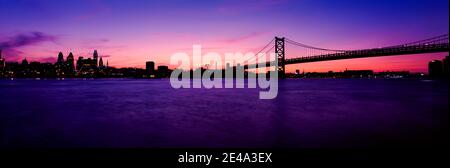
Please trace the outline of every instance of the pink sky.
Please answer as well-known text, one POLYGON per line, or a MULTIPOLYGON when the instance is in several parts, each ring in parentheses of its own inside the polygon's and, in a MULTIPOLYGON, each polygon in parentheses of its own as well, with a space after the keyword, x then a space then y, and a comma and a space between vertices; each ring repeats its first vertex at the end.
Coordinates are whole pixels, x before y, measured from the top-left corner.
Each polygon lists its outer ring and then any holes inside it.
MULTIPOLYGON (((423 0, 413 0, 406 2, 399 0, 360 1, 338 1, 320 0, 316 1, 264 0, 195 1, 195 2, 179 0, 161 1, 136 0, 132 1, 112 0, 72 0, 62 1, 50 0, 44 1, 30 0, 28 1, 4 1, 0 7, 0 18, 2 25, 0 32, 0 46, 3 50, 4 57, 9 61, 19 61, 24 58, 33 61, 51 62, 56 60, 57 54, 61 51, 66 57, 69 52, 73 52, 75 56, 91 57, 95 48, 110 66, 123 67, 134 67, 145 68, 145 61, 155 61, 157 65, 168 65, 172 54, 183 51, 192 54, 192 45, 197 44, 203 45, 203 52, 212 51, 223 54, 227 52, 256 52, 276 36, 284 37, 313 46, 335 49, 361 49, 387 46, 406 43, 448 33, 448 0, 429 1, 423 0)), ((426 72, 428 61, 442 58, 449 53, 410 55, 344 60, 291 65, 287 67, 288 73, 297 69, 308 71, 341 71, 346 69, 371 69, 377 71, 390 71, 406 70, 417 72, 426 72)), ((301 55, 299 50, 290 46, 286 46, 287 59, 301 55)))

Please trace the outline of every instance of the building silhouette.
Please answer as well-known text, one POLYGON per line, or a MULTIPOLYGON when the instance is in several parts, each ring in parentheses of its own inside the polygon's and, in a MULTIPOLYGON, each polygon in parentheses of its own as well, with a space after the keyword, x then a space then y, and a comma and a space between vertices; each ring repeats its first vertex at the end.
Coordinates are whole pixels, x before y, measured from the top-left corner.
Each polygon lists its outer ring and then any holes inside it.
POLYGON ((58 65, 59 64, 63 64, 64 62, 64 58, 62 52, 59 52, 57 60, 58 65))
POLYGON ((158 71, 162 72, 167 71, 168 71, 168 66, 160 65, 162 66, 158 66, 158 71))
POLYGON ((55 70, 58 77, 71 77, 75 76, 76 72, 75 71, 74 61, 74 57, 72 52, 69 53, 66 59, 67 60, 64 60, 64 56, 62 52, 59 52, 58 55, 57 61, 54 65, 55 70))
POLYGON ((59 52, 58 55, 57 61, 54 66, 55 66, 56 74, 58 76, 62 77, 64 74, 64 57, 62 52, 59 52))
POLYGON ((104 67, 103 60, 104 59, 100 58, 99 63, 99 67, 104 67))
POLYGON ((95 67, 98 67, 98 56, 99 58, 97 50, 94 50, 93 57, 93 62, 95 67))
POLYGON ((71 70, 75 69, 74 64, 74 57, 72 53, 73 52, 70 52, 66 60, 66 65, 67 69, 71 69, 71 70))
POLYGON ((67 77, 72 76, 76 75, 75 74, 74 57, 72 53, 73 52, 70 52, 66 59, 65 64, 63 68, 64 70, 64 75, 67 77))
POLYGON ((0 71, 4 70, 5 66, 5 60, 6 59, 2 58, 2 51, 0 48, 0 71))
POLYGON ((343 73, 344 77, 351 78, 370 78, 375 75, 374 74, 373 70, 345 70, 343 73))
POLYGON ((25 57, 22 61, 21 65, 24 66, 28 66, 28 62, 26 58, 25 57))
POLYGON ((443 71, 444 75, 448 78, 450 75, 449 58, 450 60, 449 56, 446 56, 443 60, 443 71))
POLYGON ((443 65, 442 61, 438 60, 434 60, 429 62, 428 67, 429 76, 433 78, 437 78, 442 77, 444 73, 443 72, 443 65))
POLYGON ((106 67, 102 57, 100 57, 96 49, 93 53, 92 58, 83 58, 81 55, 76 61, 74 55, 71 51, 65 59, 62 52, 58 53, 56 63, 42 63, 34 61, 29 62, 26 58, 18 62, 6 62, 0 50, 0 78, 70 78, 74 77, 91 78, 101 78, 105 77, 110 78, 138 78, 169 77, 171 70, 166 66, 160 66, 155 70, 155 62, 150 61, 146 62, 146 69, 138 68, 119 68, 109 67, 109 63, 106 59, 106 67), (152 72, 150 76, 148 72, 152 72))
POLYGON ((154 75, 155 73, 155 63, 152 61, 147 61, 146 64, 146 73, 149 75, 154 75))
POLYGON ((98 64, 98 54, 97 50, 94 50, 93 57, 94 58, 90 58, 84 59, 84 58, 80 56, 77 61, 77 66, 76 68, 78 72, 78 76, 79 75, 87 77, 93 77, 97 73, 99 69, 98 64))
POLYGON ((167 77, 171 74, 170 73, 168 66, 160 65, 162 66, 158 66, 157 73, 156 77, 163 78, 167 77))

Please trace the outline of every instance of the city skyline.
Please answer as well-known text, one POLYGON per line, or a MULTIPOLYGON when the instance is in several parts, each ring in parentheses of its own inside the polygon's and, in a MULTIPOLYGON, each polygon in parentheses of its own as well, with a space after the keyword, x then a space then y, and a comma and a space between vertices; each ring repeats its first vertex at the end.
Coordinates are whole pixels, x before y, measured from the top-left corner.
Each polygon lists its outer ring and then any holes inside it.
MULTIPOLYGON (((221 53, 230 52, 256 52, 267 40, 277 36, 287 36, 305 43, 336 49, 355 49, 385 46, 417 40, 436 35, 448 33, 448 1, 392 1, 363 2, 345 1, 247 1, 243 2, 235 1, 178 1, 174 2, 144 1, 125 2, 121 1, 32 1, 19 1, 1 0, 0 12, 2 13, 0 20, 4 23, 0 32, 0 48, 4 48, 3 55, 7 61, 19 61, 26 57, 28 61, 56 62, 55 53, 62 51, 66 55, 71 51, 75 57, 92 55, 94 48, 106 53, 99 56, 110 60, 110 66, 145 68, 145 62, 149 60, 155 61, 159 65, 169 65, 170 56, 179 51, 192 53, 192 44, 203 44, 204 52, 213 51, 221 53)), ((286 66, 288 72, 293 72, 297 69, 313 72, 336 71, 347 69, 371 69, 375 71, 393 71, 406 70, 414 72, 427 72, 428 61, 444 58, 449 53, 426 54, 331 61, 286 66)), ((286 54, 288 58, 296 55, 295 51, 286 54)))

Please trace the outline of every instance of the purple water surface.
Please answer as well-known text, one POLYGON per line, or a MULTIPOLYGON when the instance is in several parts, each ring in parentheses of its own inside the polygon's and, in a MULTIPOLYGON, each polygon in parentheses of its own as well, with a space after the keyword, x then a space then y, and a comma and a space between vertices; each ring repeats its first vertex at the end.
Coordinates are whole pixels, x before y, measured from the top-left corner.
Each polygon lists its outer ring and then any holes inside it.
POLYGON ((258 89, 172 89, 168 80, 152 80, 112 79, 110 80, 0 80, 0 147, 6 148, 27 147, 41 147, 45 148, 62 147, 270 147, 293 148, 360 148, 384 146, 437 146, 447 143, 449 100, 448 81, 365 79, 293 79, 280 81, 278 97, 273 100, 258 100, 258 89))

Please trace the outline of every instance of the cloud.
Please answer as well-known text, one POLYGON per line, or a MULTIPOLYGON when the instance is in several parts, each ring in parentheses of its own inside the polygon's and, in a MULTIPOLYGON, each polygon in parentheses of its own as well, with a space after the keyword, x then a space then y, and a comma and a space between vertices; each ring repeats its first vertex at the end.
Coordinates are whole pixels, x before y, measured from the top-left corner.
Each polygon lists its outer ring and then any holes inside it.
POLYGON ((114 41, 113 40, 106 38, 88 38, 84 39, 78 43, 80 47, 86 49, 91 50, 98 49, 96 50, 114 49, 118 50, 120 49, 124 49, 128 47, 127 45, 117 44, 112 44, 110 43, 114 41))
POLYGON ((14 49, 25 46, 34 45, 38 44, 42 42, 51 41, 55 42, 57 38, 55 36, 44 34, 46 33, 38 32, 30 32, 32 33, 27 33, 19 34, 15 36, 8 38, 6 41, 0 42, 0 48, 5 50, 10 49, 14 49))
POLYGON ((110 41, 111 40, 104 38, 105 39, 100 39, 99 38, 100 42, 105 42, 105 43, 110 41))
POLYGON ((4 52, 4 56, 5 54, 11 58, 15 58, 19 55, 23 54, 23 52, 19 50, 17 50, 21 47, 28 46, 37 45, 43 42, 51 41, 52 42, 56 42, 57 38, 56 36, 46 34, 42 32, 34 31, 35 32, 24 33, 18 34, 14 36, 5 38, 1 37, 0 38, 0 49, 4 52))
POLYGON ((89 47, 99 45, 103 45, 110 42, 111 40, 107 38, 86 38, 81 41, 80 42, 81 46, 89 47))
POLYGON ((100 57, 105 58, 111 57, 111 55, 100 55, 100 57))
POLYGON ((112 41, 110 39, 104 38, 100 38, 96 39, 93 39, 85 40, 86 43, 106 43, 112 41))

